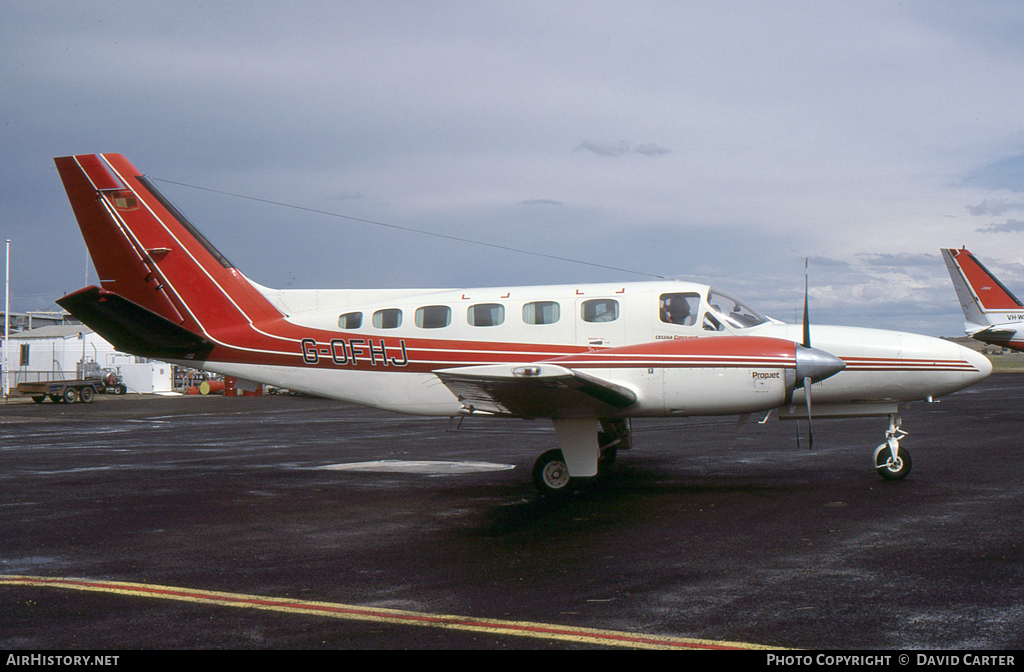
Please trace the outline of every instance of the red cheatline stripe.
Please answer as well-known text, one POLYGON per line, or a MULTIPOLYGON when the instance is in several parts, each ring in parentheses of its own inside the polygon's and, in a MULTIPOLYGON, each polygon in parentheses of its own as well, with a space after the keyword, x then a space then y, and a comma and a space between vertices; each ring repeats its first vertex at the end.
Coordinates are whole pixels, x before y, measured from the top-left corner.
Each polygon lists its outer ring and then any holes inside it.
POLYGON ((736 642, 683 638, 520 621, 486 619, 330 603, 294 600, 125 582, 99 581, 78 578, 0 575, 0 584, 60 588, 93 592, 105 592, 131 596, 157 598, 241 608, 252 608, 292 613, 318 615, 346 619, 482 632, 498 636, 519 636, 597 645, 686 650, 770 649, 774 647, 736 642))
POLYGON ((846 357, 842 359, 847 365, 847 370, 917 370, 940 371, 977 371, 975 367, 968 362, 961 360, 932 360, 889 358, 872 358, 846 357))

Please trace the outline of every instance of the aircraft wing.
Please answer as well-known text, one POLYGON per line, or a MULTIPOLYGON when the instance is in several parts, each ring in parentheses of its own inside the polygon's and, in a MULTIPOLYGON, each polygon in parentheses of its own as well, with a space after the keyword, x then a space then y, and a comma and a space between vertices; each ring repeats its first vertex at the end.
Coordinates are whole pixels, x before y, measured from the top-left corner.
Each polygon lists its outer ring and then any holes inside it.
POLYGON ((543 363, 539 364, 473 366, 439 370, 434 372, 457 397, 468 411, 473 412, 529 418, 541 417, 562 418, 607 416, 636 404, 637 396, 631 390, 558 365, 543 363))

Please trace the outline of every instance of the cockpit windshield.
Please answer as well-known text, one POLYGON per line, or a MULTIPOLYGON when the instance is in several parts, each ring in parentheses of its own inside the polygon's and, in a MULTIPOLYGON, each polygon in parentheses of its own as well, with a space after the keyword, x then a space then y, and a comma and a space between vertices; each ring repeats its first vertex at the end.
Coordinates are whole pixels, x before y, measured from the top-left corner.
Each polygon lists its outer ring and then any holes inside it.
POLYGON ((708 295, 708 304, 712 312, 734 328, 746 328, 768 322, 768 318, 727 293, 711 288, 708 295))

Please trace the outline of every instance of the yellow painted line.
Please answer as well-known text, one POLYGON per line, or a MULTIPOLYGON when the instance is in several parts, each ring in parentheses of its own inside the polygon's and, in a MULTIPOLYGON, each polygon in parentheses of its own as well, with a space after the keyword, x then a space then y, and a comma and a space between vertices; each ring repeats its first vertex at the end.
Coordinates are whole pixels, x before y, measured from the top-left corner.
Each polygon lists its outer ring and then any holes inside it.
POLYGON ((665 636, 520 621, 514 621, 417 612, 382 608, 229 593, 136 583, 95 580, 78 578, 13 575, 0 575, 0 585, 49 587, 83 591, 172 600, 240 608, 248 608, 401 625, 409 625, 475 632, 498 636, 516 636, 576 643, 635 648, 697 650, 726 649, 767 649, 776 648, 752 644, 665 636))

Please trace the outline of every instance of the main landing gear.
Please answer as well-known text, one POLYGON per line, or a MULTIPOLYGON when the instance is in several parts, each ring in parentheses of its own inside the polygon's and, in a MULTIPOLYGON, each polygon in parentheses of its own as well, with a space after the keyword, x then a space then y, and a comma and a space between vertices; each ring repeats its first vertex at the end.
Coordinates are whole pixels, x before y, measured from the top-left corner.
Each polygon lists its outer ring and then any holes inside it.
POLYGON ((562 452, 558 449, 554 449, 545 452, 535 461, 532 474, 535 487, 544 495, 556 495, 563 494, 569 491, 568 486, 572 480, 562 452))
POLYGON ((886 440, 874 450, 874 462, 877 473, 886 480, 899 480, 905 478, 911 470, 911 456, 908 450, 900 447, 899 440, 908 435, 904 430, 900 429, 901 419, 898 414, 890 414, 889 419, 889 424, 886 434, 886 440))
MULTIPOLYGON (((550 496, 562 496, 572 492, 578 486, 605 472, 615 462, 618 451, 631 448, 631 433, 628 419, 601 419, 599 432, 594 421, 566 420, 555 422, 561 448, 546 451, 535 461, 532 472, 534 484, 542 494, 550 496), (570 471, 570 464, 575 464, 577 476, 573 476, 570 471), (572 459, 568 461, 563 450, 568 451, 572 459)), ((909 434, 900 428, 901 420, 899 414, 890 414, 884 442, 875 449, 873 457, 877 473, 886 480, 901 480, 910 473, 912 464, 911 453, 899 442, 909 434)))
MULTIPOLYGON (((583 474, 594 469, 586 470, 587 453, 591 453, 589 463, 593 466, 594 448, 596 449, 596 475, 601 475, 615 462, 618 451, 631 448, 631 434, 628 419, 601 419, 599 432, 594 422, 592 434, 588 429, 586 421, 556 421, 556 430, 560 438, 560 444, 574 456, 577 467, 582 463, 584 467, 583 474), (577 425, 579 431, 573 431, 572 425, 577 425), (569 428, 558 423, 570 424, 569 428)), ((573 491, 577 485, 590 480, 595 474, 591 473, 587 476, 571 476, 568 462, 562 449, 555 449, 544 452, 535 462, 532 473, 534 484, 542 494, 550 496, 561 496, 573 491)))

